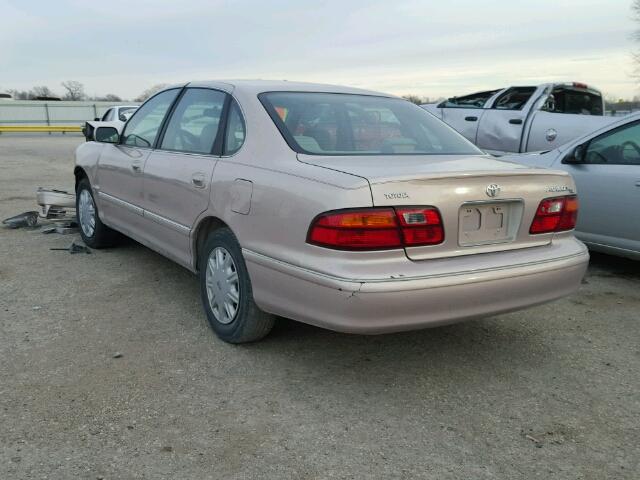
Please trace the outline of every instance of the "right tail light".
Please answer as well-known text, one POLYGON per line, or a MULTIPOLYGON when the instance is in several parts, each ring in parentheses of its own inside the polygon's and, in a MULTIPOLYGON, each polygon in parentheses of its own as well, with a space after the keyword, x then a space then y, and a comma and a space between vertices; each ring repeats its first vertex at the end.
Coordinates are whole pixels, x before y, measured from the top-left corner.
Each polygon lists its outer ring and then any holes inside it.
POLYGON ((536 234, 565 231, 574 229, 576 224, 579 204, 576 195, 567 196, 548 198, 541 201, 539 205, 530 228, 530 234, 536 234))

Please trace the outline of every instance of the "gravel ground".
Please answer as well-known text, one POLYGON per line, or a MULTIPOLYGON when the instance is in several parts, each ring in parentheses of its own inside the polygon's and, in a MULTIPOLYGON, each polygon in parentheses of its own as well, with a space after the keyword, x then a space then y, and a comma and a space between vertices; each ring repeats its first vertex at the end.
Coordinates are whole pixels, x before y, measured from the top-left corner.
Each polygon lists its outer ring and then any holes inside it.
MULTIPOLYGON (((0 479, 127 479, 141 478, 198 479, 202 478, 275 479, 375 478, 492 479, 639 479, 640 439, 640 263, 595 254, 581 291, 569 298, 529 310, 431 330, 371 337, 339 334, 285 320, 261 343, 236 347, 222 342, 209 330, 199 302, 196 278, 184 269, 131 240, 114 249, 75 255, 49 249, 69 245, 76 236, 44 235, 37 230, 0 230, 0 479)), ((72 151, 83 139, 75 136, 1 136, 0 141, 0 219, 35 208, 34 189, 40 185, 72 187, 72 151)))

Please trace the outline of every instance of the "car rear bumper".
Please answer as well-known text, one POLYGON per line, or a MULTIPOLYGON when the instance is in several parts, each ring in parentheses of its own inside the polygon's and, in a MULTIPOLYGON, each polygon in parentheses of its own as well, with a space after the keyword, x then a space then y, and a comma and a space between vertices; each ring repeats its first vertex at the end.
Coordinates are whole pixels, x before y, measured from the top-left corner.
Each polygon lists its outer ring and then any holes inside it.
MULTIPOLYGON (((337 331, 371 334, 426 328, 515 310, 550 301, 570 294, 578 288, 587 268, 589 257, 586 247, 570 236, 548 246, 524 249, 505 258, 518 258, 518 262, 487 267, 397 278, 347 279, 313 271, 276 260, 248 250, 243 251, 252 281, 255 301, 261 309, 271 313, 337 331)), ((425 270, 429 271, 429 262, 424 260, 425 270)))

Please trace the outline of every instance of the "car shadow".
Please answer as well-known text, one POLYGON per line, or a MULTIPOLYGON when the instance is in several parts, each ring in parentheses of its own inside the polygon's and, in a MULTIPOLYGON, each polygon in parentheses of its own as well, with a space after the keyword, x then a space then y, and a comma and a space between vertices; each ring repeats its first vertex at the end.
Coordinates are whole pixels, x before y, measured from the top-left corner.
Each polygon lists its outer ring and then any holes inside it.
POLYGON ((591 251, 590 254, 590 264, 587 276, 606 277, 619 277, 634 280, 640 280, 640 261, 630 259, 591 251))
POLYGON ((446 383, 455 378, 466 378, 475 383, 490 376, 509 378, 518 375, 518 369, 531 369, 533 357, 539 368, 552 356, 550 347, 538 328, 531 328, 519 321, 516 314, 509 314, 511 318, 494 317, 445 326, 415 331, 371 336, 339 333, 281 318, 270 335, 258 343, 247 346, 274 360, 274 355, 282 355, 278 363, 294 362, 294 370, 301 374, 329 378, 336 374, 347 380, 361 384, 377 384, 381 382, 403 382, 416 378, 439 378, 440 383, 446 383))

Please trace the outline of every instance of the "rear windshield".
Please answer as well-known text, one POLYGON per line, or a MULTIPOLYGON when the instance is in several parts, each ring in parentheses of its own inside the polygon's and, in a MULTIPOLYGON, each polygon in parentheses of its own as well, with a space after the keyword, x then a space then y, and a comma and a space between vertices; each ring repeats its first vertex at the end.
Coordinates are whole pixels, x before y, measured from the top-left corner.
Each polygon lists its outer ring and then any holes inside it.
POLYGON ((403 155, 481 154, 482 152, 456 132, 423 109, 405 100, 383 97, 347 94, 292 92, 272 92, 260 94, 260 99, 291 148, 300 153, 319 155, 403 155))

